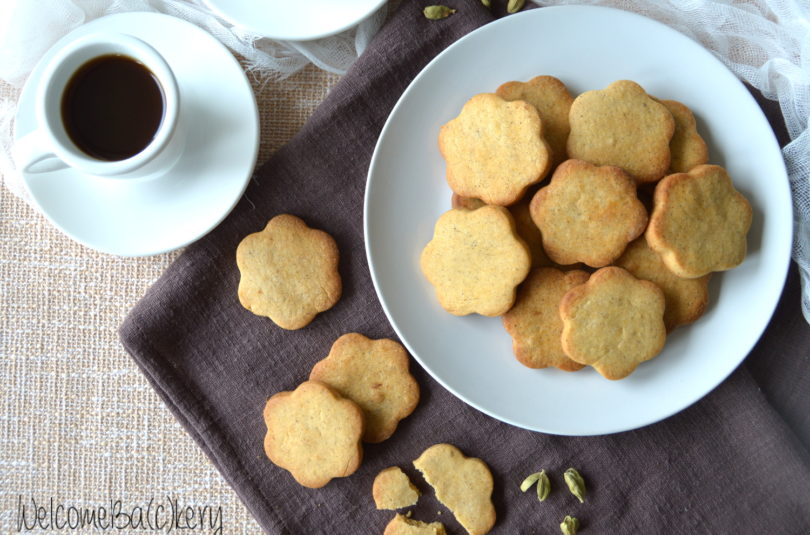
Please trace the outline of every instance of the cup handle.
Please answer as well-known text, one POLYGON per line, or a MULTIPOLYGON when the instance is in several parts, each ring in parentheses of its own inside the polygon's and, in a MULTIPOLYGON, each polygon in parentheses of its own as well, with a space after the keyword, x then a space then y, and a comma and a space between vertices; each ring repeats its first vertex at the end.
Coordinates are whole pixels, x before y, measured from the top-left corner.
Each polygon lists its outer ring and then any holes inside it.
POLYGON ((46 140, 41 130, 34 130, 14 142, 11 150, 13 159, 18 170, 22 173, 37 174, 55 171, 67 168, 69 166, 60 159, 48 148, 46 140))

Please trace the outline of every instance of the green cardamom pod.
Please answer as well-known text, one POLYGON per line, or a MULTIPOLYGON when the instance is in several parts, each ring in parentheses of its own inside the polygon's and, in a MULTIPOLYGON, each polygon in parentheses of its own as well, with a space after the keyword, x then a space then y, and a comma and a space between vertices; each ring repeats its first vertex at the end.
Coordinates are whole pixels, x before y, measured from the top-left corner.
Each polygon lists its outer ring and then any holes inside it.
POLYGON ((534 473, 526 477, 520 485, 520 490, 525 493, 531 486, 535 484, 542 475, 544 475, 544 471, 540 472, 534 473))
POLYGON ((511 14, 511 13, 515 13, 519 11, 523 8, 525 4, 525 0, 509 0, 507 4, 507 12, 511 14))
POLYGON ((575 535, 579 528, 579 522, 577 518, 567 515, 564 519, 560 526, 561 532, 565 535, 575 535))
POLYGON ((485 7, 490 8, 491 8, 491 0, 481 0, 482 3, 485 7))
POLYGON ((564 479, 571 493, 582 503, 584 503, 584 498, 586 491, 585 483, 583 478, 577 470, 573 468, 568 468, 564 474, 564 479))
POLYGON ((425 17, 430 20, 438 20, 443 19, 456 12, 456 10, 443 5, 431 5, 424 8, 423 12, 425 17))
POLYGON ((543 469, 540 473, 539 479, 537 481, 537 497, 540 502, 544 501, 549 495, 551 488, 549 479, 547 475, 543 469))

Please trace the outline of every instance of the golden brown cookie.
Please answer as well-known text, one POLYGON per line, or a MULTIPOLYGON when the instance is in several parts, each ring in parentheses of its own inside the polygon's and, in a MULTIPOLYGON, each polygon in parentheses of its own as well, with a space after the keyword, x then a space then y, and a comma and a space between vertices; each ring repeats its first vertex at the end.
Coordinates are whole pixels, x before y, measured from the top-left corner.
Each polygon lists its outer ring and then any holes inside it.
POLYGON ((746 237, 752 221, 752 208, 744 196, 735 189, 725 169, 716 165, 700 165, 689 172, 670 175, 657 185, 654 197, 654 207, 648 228, 645 234, 650 247, 658 253, 667 267, 678 276, 686 278, 699 278, 711 272, 728 270, 740 264, 746 255, 746 237))
POLYGON ((573 288, 566 293, 560 304, 560 314, 563 325, 561 340, 563 349, 570 358, 582 364, 593 366, 601 375, 612 380, 621 379, 632 373, 639 364, 656 356, 664 346, 666 334, 663 318, 665 303, 663 292, 652 282, 637 279, 623 268, 611 266, 596 271, 585 284, 573 288))
POLYGON ((372 340, 358 333, 348 333, 337 339, 332 346, 329 355, 312 368, 309 379, 322 382, 344 397, 354 401, 364 412, 366 426, 363 438, 365 442, 377 443, 389 438, 395 431, 399 421, 412 413, 419 401, 419 385, 409 372, 408 354, 402 345, 390 339, 372 340))
POLYGON ((695 118, 691 110, 680 102, 672 100, 659 100, 671 112, 675 122, 675 129, 670 144, 671 160, 669 173, 687 172, 696 166, 709 163, 708 146, 698 132, 695 118))
POLYGON ((670 143, 675 127, 674 119, 665 106, 649 97, 641 86, 632 81, 620 80, 611 84, 605 89, 588 91, 578 96, 572 104, 569 116, 571 130, 567 141, 567 152, 569 157, 588 161, 595 164, 617 166, 625 170, 639 183, 657 181, 667 173, 670 165, 670 143))
POLYGON ((499 206, 485 206, 475 210, 452 209, 442 215, 435 225, 433 237, 422 252, 420 262, 422 271, 435 289, 439 302, 444 309, 455 315, 465 315, 475 313, 487 316, 497 316, 507 311, 514 304, 516 286, 525 279, 530 267, 530 256, 526 245, 516 234, 514 222, 508 210, 499 206))
POLYGON ((496 91, 497 95, 508 101, 522 100, 534 106, 538 111, 543 127, 543 134, 551 149, 552 157, 552 165, 556 166, 567 158, 566 144, 570 129, 569 120, 569 112, 574 99, 564 84, 557 78, 550 76, 537 76, 527 82, 511 81, 501 85, 496 91))
POLYGON ((444 526, 439 522, 426 523, 418 520, 412 519, 398 513, 387 525, 383 535, 447 535, 444 526))
POLYGON ((494 94, 486 93, 474 96, 466 103, 458 116, 441 127, 439 135, 439 148, 446 162, 448 184, 452 190, 462 196, 480 199, 487 203, 506 206, 518 200, 528 186, 541 180, 548 171, 550 164, 550 151, 542 133, 541 122, 536 108, 522 101, 508 102, 494 94))
POLYGON ((481 459, 464 456, 455 446, 448 444, 436 444, 425 450, 412 464, 423 474, 426 481, 434 488, 437 499, 451 510, 455 517, 470 535, 483 535, 491 530, 496 520, 496 513, 491 497, 493 486, 493 479, 489 468, 481 459))
POLYGON ((393 466, 383 470, 375 477, 372 488, 372 494, 377 509, 394 510, 412 506, 416 504, 420 495, 419 491, 411 482, 406 474, 398 466, 393 466))
POLYGON ((710 275, 692 279, 685 279, 674 274, 665 266, 659 255, 648 246, 645 237, 640 237, 629 245, 622 256, 616 261, 616 265, 625 269, 637 278, 650 281, 657 285, 664 293, 666 304, 664 318, 667 331, 671 331, 677 326, 692 323, 704 313, 708 302, 708 284, 710 275))
POLYGON ((549 185, 541 188, 531 201, 530 209, 532 218, 542 233, 543 246, 550 259, 559 264, 566 265, 581 262, 593 267, 606 266, 620 256, 628 243, 638 237, 645 229, 647 222, 647 211, 637 197, 635 183, 623 170, 613 166, 597 166, 581 160, 567 160, 556 169, 549 185))
POLYGON ((549 267, 541 267, 532 271, 519 289, 515 304, 503 317, 503 324, 513 341, 513 350, 518 362, 530 368, 538 368, 555 367, 565 371, 575 371, 581 369, 584 365, 569 359, 561 347, 562 321, 559 314, 559 306, 562 298, 568 290, 586 282, 589 276, 588 272, 577 270, 565 272, 558 269, 549 267))
MULTIPOLYGON (((529 250, 531 258, 531 268, 555 265, 548 257, 543 249, 542 236, 539 229, 532 219, 529 208, 532 196, 528 194, 508 208, 513 217, 517 234, 526 244, 529 250)), ((451 202, 453 208, 473 210, 487 205, 481 200, 472 198, 462 197, 454 193, 451 202)))
POLYGON ((283 214, 275 217, 269 221, 264 230, 246 236, 237 247, 236 258, 240 274, 238 293, 240 304, 255 314, 268 317, 280 327, 291 330, 302 328, 311 322, 317 314, 329 309, 339 300, 342 290, 341 278, 338 272, 339 253, 334 240, 325 232, 308 227, 299 217, 283 214))
POLYGON ((327 484, 332 478, 349 476, 356 471, 362 460, 362 449, 361 440, 364 424, 362 410, 353 402, 342 397, 323 384, 316 381, 305 381, 293 391, 277 393, 268 400, 264 409, 264 419, 267 429, 264 441, 264 450, 269 459, 278 466, 289 471, 298 483, 306 487, 319 488, 327 484))

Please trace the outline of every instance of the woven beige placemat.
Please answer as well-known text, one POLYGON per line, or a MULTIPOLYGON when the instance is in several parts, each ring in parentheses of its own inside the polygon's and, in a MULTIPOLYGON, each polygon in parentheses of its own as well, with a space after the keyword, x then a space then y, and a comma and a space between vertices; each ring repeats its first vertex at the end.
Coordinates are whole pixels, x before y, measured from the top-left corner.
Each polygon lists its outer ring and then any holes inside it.
MULTIPOLYGON (((4 188, 0 187, 0 446, 0 534, 26 532, 35 517, 32 508, 43 506, 46 515, 32 532, 41 532, 53 522, 69 533, 103 533, 105 524, 98 517, 119 511, 118 520, 126 526, 127 516, 135 513, 126 529, 110 529, 117 533, 166 533, 174 511, 186 515, 189 505, 197 512, 187 523, 197 527, 178 532, 215 533, 218 525, 224 534, 253 534, 262 532, 238 498, 158 398, 119 343, 116 331, 125 314, 180 252, 144 258, 120 258, 96 252, 75 243, 51 226, 44 217, 4 188), (71 506, 77 512, 93 511, 101 529, 71 529, 71 506), (137 517, 143 517, 145 530, 137 526, 137 517)), ((310 67, 282 82, 252 80, 261 116, 260 164, 294 135, 340 77, 310 67)), ((0 96, 13 95, 13 89, 0 84, 0 96)))

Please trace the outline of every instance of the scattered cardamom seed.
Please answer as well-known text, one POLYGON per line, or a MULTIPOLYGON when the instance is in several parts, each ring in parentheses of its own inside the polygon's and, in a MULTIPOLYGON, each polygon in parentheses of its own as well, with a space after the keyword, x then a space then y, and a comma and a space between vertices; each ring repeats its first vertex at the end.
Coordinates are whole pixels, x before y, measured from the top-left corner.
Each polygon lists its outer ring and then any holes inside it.
POLYGON ((577 533, 579 526, 579 522, 577 518, 567 515, 564 519, 560 526, 561 532, 565 535, 574 535, 577 533))
POLYGON ((424 8, 423 11, 425 17, 430 20, 438 20, 443 19, 447 17, 456 12, 456 10, 446 6, 442 5, 431 5, 424 8))
POLYGON ((481 0, 482 3, 485 7, 490 8, 491 8, 491 0, 481 0))
POLYGON ((540 472, 534 473, 526 477, 523 481, 520 486, 520 490, 525 493, 531 486, 535 484, 542 475, 544 475, 544 471, 540 472))
POLYGON ((573 468, 568 468, 564 474, 564 479, 571 493, 582 503, 584 503, 584 497, 586 492, 585 481, 577 470, 573 468))
POLYGON ((540 473, 539 478, 537 482, 537 497, 540 502, 544 501, 549 495, 551 489, 550 485, 550 481, 547 475, 543 469, 540 473))
POLYGON ((507 6, 507 12, 511 14, 511 13, 515 13, 519 11, 523 8, 525 4, 525 0, 509 0, 507 6))

